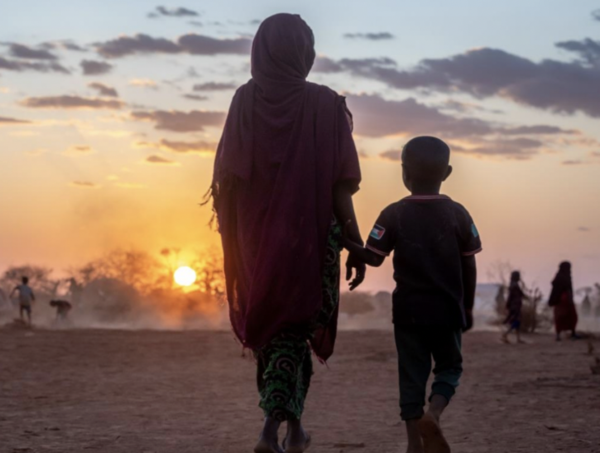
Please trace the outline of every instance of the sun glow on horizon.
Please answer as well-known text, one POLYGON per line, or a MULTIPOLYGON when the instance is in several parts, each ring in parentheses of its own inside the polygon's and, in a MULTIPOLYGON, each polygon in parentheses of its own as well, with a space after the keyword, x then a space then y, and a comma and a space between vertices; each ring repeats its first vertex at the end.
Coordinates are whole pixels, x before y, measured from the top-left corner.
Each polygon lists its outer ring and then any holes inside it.
POLYGON ((186 287, 190 286, 195 283, 197 276, 196 272, 191 268, 187 266, 182 266, 177 269, 174 274, 174 279, 177 284, 181 286, 186 287))

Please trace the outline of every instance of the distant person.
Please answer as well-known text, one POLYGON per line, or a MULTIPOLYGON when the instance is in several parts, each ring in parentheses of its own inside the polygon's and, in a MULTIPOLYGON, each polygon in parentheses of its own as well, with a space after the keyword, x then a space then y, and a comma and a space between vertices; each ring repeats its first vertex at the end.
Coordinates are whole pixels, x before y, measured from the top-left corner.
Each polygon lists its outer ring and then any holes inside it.
POLYGON ((408 437, 408 453, 448 453, 450 448, 441 431, 439 419, 455 393, 462 373, 461 333, 472 328, 476 281, 476 264, 475 255, 481 251, 481 241, 473 220, 465 208, 440 192, 441 185, 451 174, 453 168, 449 165, 450 149, 446 143, 436 137, 418 137, 409 141, 402 150, 403 183, 412 195, 390 205, 382 211, 364 247, 348 238, 344 242, 349 251, 371 266, 380 266, 386 257, 393 251, 394 277, 397 285, 393 295, 393 316, 395 339, 398 353, 401 418, 406 422, 408 437), (427 382, 431 372, 432 358, 435 363, 433 370, 434 376, 428 411, 424 412, 427 382))
POLYGON ((571 332, 571 339, 580 339, 576 332, 576 328, 578 321, 578 316, 573 297, 573 292, 571 272, 571 263, 566 261, 560 264, 558 272, 552 283, 552 291, 550 296, 549 305, 554 309, 554 318, 556 337, 557 342, 561 340, 561 332, 566 331, 571 332))
POLYGON ((522 318, 522 313, 523 299, 529 299, 522 290, 521 285, 521 276, 519 271, 512 271, 508 297, 506 304, 507 316, 503 324, 508 324, 508 330, 502 334, 502 339, 505 343, 509 343, 508 335, 513 331, 515 331, 518 343, 523 343, 520 333, 522 318))
POLYGON ((68 315, 72 307, 71 303, 67 301, 63 300, 50 300, 50 306, 56 309, 56 316, 55 321, 58 323, 64 323, 68 321, 68 315))
POLYGON ((79 305, 81 301, 81 296, 83 292, 83 285, 77 282, 76 278, 71 278, 67 280, 69 284, 69 292, 71 301, 76 305, 79 305))
MULTIPOLYGON (((361 179, 358 156, 353 139, 351 117, 343 97, 326 87, 305 81, 315 60, 314 37, 310 28, 298 15, 278 14, 263 21, 254 37, 251 60, 252 79, 237 90, 232 102, 217 152, 211 191, 222 241, 227 293, 233 330, 244 346, 253 350, 257 360, 257 383, 265 421, 255 452, 263 453, 302 452, 309 446, 310 438, 300 423, 312 374, 311 348, 322 361, 333 354, 337 327, 342 226, 350 219, 354 226, 349 233, 354 241, 361 241, 355 218, 352 199, 361 179), (282 422, 287 422, 287 433, 281 447, 278 440, 278 430, 282 422)), ((365 265, 351 258, 347 264, 349 274, 356 270, 356 285, 364 278, 365 265)))
POLYGON ((588 293, 587 291, 582 302, 581 307, 581 311, 583 316, 590 316, 592 313, 592 304, 588 293))
POLYGON ((35 296, 32 290, 28 284, 29 280, 27 276, 23 276, 21 284, 16 286, 11 293, 10 298, 13 298, 15 292, 19 292, 19 308, 20 320, 25 321, 24 313, 27 315, 27 322, 30 326, 32 322, 32 304, 35 300, 35 296))

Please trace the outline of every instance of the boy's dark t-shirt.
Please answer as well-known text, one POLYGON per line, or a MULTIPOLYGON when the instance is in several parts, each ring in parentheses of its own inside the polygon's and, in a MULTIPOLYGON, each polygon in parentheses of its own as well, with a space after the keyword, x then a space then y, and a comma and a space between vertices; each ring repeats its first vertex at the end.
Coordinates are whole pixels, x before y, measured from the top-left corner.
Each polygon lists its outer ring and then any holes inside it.
POLYGON ((368 239, 366 247, 373 252, 385 256, 394 251, 393 263, 396 286, 393 295, 393 320, 396 325, 417 325, 446 326, 454 328, 464 328, 466 323, 463 300, 462 257, 474 255, 482 250, 479 234, 471 217, 465 208, 444 195, 433 196, 410 196, 390 205, 382 211, 368 239))

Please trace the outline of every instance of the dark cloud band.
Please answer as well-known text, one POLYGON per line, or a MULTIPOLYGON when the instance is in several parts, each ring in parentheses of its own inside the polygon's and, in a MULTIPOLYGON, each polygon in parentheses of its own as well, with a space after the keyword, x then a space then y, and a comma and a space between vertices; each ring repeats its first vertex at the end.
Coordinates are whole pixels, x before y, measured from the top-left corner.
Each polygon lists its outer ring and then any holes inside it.
POLYGON ((102 43, 96 44, 97 52, 107 58, 120 58, 128 55, 158 53, 170 54, 187 53, 193 55, 203 55, 212 56, 222 54, 244 55, 248 54, 251 46, 251 40, 247 38, 219 39, 191 33, 181 36, 175 41, 163 38, 156 38, 143 34, 138 34, 132 37, 124 36, 102 43))
POLYGON ((220 127, 224 123, 225 117, 225 112, 209 111, 202 111, 194 110, 187 112, 173 110, 169 111, 161 110, 155 110, 153 111, 134 111, 131 115, 133 119, 137 120, 154 122, 156 130, 164 130, 176 132, 191 132, 204 131, 206 127, 220 127))
POLYGON ((54 109, 121 109, 125 104, 119 100, 112 100, 80 97, 80 96, 63 95, 63 96, 30 97, 25 99, 20 102, 22 106, 31 108, 54 109))

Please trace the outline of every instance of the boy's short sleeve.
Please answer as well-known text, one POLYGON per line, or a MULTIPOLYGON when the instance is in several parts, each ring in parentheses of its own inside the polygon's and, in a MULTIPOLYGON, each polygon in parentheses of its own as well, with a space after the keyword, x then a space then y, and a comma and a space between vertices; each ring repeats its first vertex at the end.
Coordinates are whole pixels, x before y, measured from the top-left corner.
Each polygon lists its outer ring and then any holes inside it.
POLYGON ((390 206, 381 212, 374 226, 370 233, 365 247, 372 252, 382 256, 389 256, 394 249, 396 241, 396 230, 397 226, 395 210, 390 206))
POLYGON ((472 256, 477 254, 482 251, 482 244, 479 232, 472 218, 466 209, 462 206, 457 204, 458 210, 459 234, 459 243, 462 256, 472 256))

